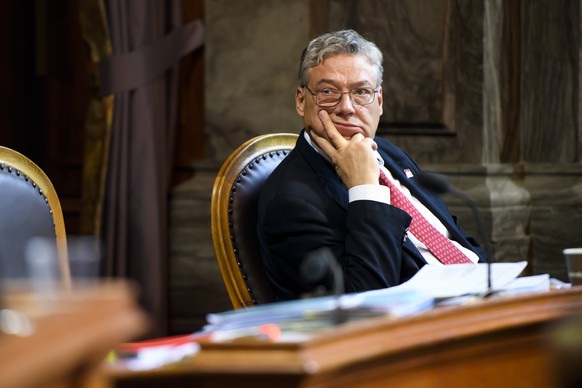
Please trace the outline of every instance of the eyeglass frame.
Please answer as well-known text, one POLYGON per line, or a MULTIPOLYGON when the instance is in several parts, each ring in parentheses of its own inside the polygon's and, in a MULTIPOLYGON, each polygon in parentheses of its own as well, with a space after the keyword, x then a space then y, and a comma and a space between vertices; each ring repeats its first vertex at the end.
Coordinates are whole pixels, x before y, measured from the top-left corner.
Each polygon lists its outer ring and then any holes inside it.
POLYGON ((360 87, 353 88, 346 92, 339 91, 338 89, 330 88, 323 88, 326 89, 331 89, 336 90, 340 93, 340 97, 338 101, 333 105, 321 106, 318 100, 317 93, 324 89, 318 90, 314 93, 308 86, 303 86, 304 89, 307 89, 311 95, 315 97, 315 101, 316 105, 322 108, 334 108, 340 104, 343 98, 343 94, 348 94, 351 102, 355 106, 361 107, 366 106, 372 104, 375 100, 375 96, 379 91, 379 85, 375 88, 370 88, 374 91, 373 96, 370 102, 363 104, 359 104, 354 101, 351 92, 358 89, 369 89, 360 87))

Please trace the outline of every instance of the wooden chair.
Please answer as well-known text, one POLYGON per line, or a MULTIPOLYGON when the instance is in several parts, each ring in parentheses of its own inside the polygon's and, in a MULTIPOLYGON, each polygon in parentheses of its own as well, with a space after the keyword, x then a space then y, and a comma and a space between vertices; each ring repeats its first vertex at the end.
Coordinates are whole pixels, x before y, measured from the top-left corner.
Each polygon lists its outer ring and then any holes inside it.
POLYGON ((0 146, 0 278, 27 278, 31 276, 26 260, 26 252, 27 244, 34 238, 42 238, 49 242, 48 249, 54 248, 58 259, 58 271, 63 287, 69 290, 71 286, 71 281, 67 249, 67 243, 65 227, 61 206, 56 192, 51 182, 44 172, 34 163, 30 159, 14 150, 0 146))
POLYGON ((262 185, 274 169, 288 154, 294 148, 298 135, 286 133, 262 135, 249 140, 236 149, 226 160, 219 171, 213 187, 211 206, 211 218, 213 242, 221 274, 234 309, 274 301, 274 296, 262 265, 256 230, 258 200, 262 185))

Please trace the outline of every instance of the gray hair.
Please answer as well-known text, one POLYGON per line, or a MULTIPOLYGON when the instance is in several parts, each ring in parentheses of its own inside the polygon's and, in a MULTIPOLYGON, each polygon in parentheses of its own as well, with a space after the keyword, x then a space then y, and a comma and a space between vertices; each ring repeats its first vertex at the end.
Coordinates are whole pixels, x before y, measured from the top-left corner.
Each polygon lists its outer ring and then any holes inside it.
POLYGON ((350 55, 363 54, 376 69, 377 73, 377 86, 382 85, 383 75, 383 68, 382 64, 383 58, 382 54, 378 47, 372 42, 365 39, 354 30, 349 29, 347 30, 337 31, 324 34, 312 40, 302 52, 298 78, 301 87, 307 86, 308 80, 308 71, 320 64, 326 59, 332 56, 340 54, 348 54, 350 55))

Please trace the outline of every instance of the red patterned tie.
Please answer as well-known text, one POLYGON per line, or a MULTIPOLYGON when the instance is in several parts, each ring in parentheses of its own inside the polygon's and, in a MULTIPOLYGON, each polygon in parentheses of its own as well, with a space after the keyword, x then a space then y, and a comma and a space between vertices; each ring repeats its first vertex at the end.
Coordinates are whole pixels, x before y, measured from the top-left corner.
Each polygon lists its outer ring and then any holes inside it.
POLYGON ((391 204, 405 211, 412 216, 412 221, 410 226, 410 230, 416 238, 423 242, 430 251, 438 260, 444 264, 457 264, 472 263, 449 239, 435 228, 416 208, 411 202, 386 176, 381 170, 380 172, 379 183, 390 188, 391 204))

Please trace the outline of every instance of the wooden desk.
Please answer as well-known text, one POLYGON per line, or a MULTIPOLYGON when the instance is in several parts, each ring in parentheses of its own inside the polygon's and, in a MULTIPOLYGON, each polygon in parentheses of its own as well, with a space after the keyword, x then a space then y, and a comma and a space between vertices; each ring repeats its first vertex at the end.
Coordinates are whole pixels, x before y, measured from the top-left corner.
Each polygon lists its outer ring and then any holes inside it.
POLYGON ((35 295, 28 292, 13 292, 3 295, 2 308, 17 311, 25 315, 33 325, 33 332, 28 336, 19 336, 0 333, 0 386, 4 388, 47 387, 89 387, 93 388, 109 386, 109 380, 101 373, 103 360, 108 352, 120 343, 134 338, 146 330, 146 316, 136 307, 133 289, 123 282, 112 282, 65 292, 57 292, 52 296, 41 300, 35 295))
POLYGON ((200 353, 190 361, 159 370, 137 373, 116 373, 112 375, 118 387, 156 387, 165 382, 171 382, 171 386, 225 387, 404 387, 556 387, 556 374, 552 364, 555 351, 551 341, 554 324, 573 314, 582 312, 582 286, 571 289, 513 297, 496 297, 465 306, 440 308, 408 318, 394 320, 379 318, 342 326, 316 335, 310 340, 299 343, 268 343, 264 342, 204 344, 200 353))

